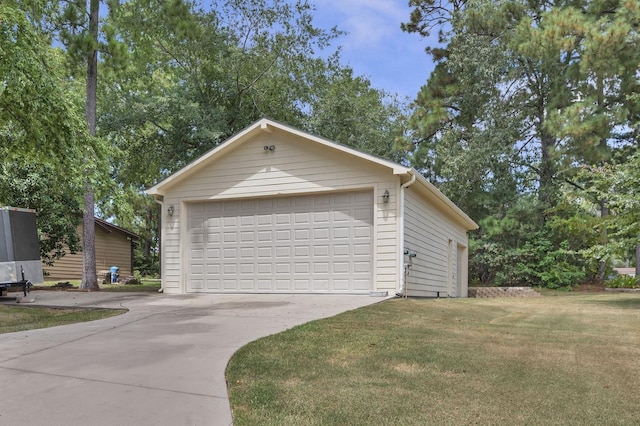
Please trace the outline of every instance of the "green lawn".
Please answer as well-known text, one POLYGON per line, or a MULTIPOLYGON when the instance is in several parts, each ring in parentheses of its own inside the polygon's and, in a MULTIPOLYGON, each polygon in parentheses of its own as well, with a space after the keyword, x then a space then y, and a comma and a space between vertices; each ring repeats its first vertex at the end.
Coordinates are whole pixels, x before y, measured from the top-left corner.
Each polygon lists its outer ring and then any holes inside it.
POLYGON ((564 293, 556 297, 497 299, 390 300, 328 319, 313 322, 249 344, 235 354, 227 367, 227 382, 236 425, 599 425, 637 425, 640 417, 640 294, 578 294, 564 293))
POLYGON ((52 308, 33 306, 12 306, 0 304, 0 333, 7 333, 55 326, 89 321, 111 317, 126 312, 125 309, 67 308, 52 308))

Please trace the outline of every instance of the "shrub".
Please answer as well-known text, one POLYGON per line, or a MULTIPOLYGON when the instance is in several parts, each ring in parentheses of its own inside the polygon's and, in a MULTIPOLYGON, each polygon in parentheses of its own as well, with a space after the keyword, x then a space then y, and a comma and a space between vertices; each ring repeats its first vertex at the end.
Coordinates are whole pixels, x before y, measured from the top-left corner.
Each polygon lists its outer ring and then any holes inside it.
POLYGON ((612 279, 607 282, 607 287, 612 288, 627 288, 634 289, 640 287, 640 278, 626 275, 621 275, 612 279))

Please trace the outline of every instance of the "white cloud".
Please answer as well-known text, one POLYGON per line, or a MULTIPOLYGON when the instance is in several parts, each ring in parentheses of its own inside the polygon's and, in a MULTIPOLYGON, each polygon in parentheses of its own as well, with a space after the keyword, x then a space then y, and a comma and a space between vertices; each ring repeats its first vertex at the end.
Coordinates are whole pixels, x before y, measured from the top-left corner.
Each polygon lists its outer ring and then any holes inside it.
POLYGON ((400 33, 400 24, 408 20, 410 11, 405 0, 316 0, 318 12, 334 19, 339 29, 346 31, 348 35, 342 40, 345 50, 367 48, 371 48, 400 33))
POLYGON ((334 26, 348 33, 337 41, 336 45, 342 46, 342 61, 352 67, 357 75, 363 75, 371 79, 374 86, 392 92, 414 97, 427 78, 433 66, 430 59, 423 50, 429 41, 416 34, 405 34, 400 27, 401 23, 409 21, 411 9, 408 5, 408 0, 310 0, 316 7, 315 19, 317 25, 326 28, 334 26))

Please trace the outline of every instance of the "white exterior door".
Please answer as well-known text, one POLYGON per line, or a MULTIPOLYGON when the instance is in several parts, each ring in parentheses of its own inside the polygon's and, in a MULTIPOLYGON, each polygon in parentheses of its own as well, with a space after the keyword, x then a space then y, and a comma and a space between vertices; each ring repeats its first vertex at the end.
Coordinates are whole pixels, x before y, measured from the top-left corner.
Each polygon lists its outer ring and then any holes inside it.
POLYGON ((373 191, 361 191, 287 197, 193 203, 188 205, 187 292, 336 293, 367 293, 373 289, 373 191))

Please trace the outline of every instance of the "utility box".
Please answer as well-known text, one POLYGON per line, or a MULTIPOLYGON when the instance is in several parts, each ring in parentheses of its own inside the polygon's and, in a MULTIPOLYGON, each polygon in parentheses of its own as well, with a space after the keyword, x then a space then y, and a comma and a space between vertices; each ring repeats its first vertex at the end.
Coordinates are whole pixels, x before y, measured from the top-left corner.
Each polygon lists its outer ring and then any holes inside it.
POLYGON ((14 284, 26 280, 33 284, 39 284, 44 281, 37 230, 35 210, 10 207, 0 207, 0 284, 14 284))

